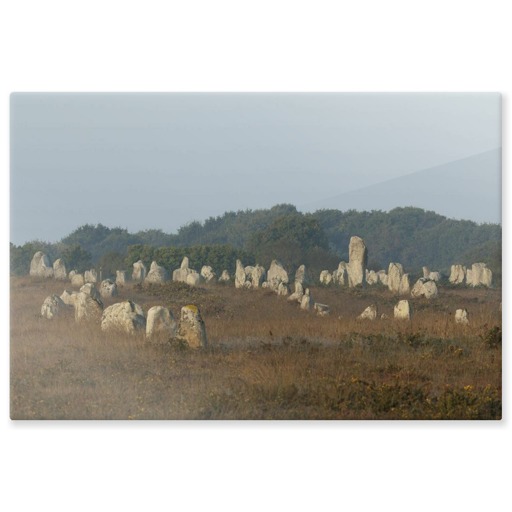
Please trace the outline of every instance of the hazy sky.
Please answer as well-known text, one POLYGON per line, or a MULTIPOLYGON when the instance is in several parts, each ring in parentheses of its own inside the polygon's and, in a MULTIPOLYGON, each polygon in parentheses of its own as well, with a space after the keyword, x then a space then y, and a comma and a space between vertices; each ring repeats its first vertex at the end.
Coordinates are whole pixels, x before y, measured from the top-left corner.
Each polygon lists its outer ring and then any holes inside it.
MULTIPOLYGON (((151 228, 172 232, 185 223, 221 214, 227 210, 263 208, 285 202, 297 205, 322 204, 322 200, 379 182, 459 159, 501 146, 501 100, 498 94, 98 94, 23 94, 11 95, 11 241, 18 244, 33 239, 56 241, 84 223, 102 223, 110 227, 119 226, 134 231, 151 228)), ((455 201, 465 201, 463 191, 455 201)))

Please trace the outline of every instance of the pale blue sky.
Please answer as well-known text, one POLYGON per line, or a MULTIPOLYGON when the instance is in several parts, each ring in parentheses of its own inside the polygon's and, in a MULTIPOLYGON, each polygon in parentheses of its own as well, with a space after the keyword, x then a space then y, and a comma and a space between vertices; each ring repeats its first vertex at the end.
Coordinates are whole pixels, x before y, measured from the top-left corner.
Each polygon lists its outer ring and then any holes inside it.
MULTIPOLYGON (((325 199, 403 175, 501 147, 501 97, 497 94, 77 94, 21 94, 11 95, 11 241, 18 244, 35 238, 55 242, 83 223, 100 223, 127 228, 131 231, 152 228, 173 232, 184 223, 221 214, 227 210, 264 208, 282 202, 320 207, 325 199)), ((473 221, 497 221, 483 218, 476 203, 473 221)), ((453 200, 464 202, 464 193, 461 189, 461 195, 453 200)))

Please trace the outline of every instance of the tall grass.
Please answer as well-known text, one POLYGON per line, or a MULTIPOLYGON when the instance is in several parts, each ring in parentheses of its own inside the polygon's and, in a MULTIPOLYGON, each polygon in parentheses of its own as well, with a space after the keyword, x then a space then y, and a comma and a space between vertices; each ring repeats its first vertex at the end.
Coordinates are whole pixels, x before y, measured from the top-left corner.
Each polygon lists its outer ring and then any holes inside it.
POLYGON ((159 347, 144 343, 144 335, 130 336, 102 332, 97 324, 76 325, 72 314, 50 321, 40 317, 40 307, 47 294, 60 294, 66 285, 50 280, 11 278, 11 418, 16 419, 422 419, 497 419, 501 417, 501 347, 487 340, 496 340, 496 328, 501 328, 500 294, 498 290, 441 289, 440 297, 433 301, 415 300, 412 322, 393 321, 392 312, 397 299, 384 289, 358 291, 335 288, 312 288, 314 300, 331 305, 331 316, 321 318, 305 311, 267 290, 241 290, 219 285, 192 288, 174 282, 161 286, 125 286, 117 299, 108 300, 106 305, 129 298, 141 304, 145 311, 157 304, 168 306, 177 318, 182 305, 193 302, 200 306, 207 328, 210 348, 193 352, 171 343, 159 347), (390 318, 373 322, 357 320, 356 316, 373 302, 390 318), (467 327, 454 324, 453 316, 456 308, 468 308, 471 324, 467 327))

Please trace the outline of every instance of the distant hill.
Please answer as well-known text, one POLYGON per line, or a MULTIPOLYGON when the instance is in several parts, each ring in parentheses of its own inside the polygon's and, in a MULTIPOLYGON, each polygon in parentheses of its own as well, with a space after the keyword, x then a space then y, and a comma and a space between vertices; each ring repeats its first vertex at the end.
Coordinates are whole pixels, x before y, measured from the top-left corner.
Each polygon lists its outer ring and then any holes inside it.
POLYGON ((304 211, 313 211, 319 209, 337 209, 345 211, 352 209, 360 211, 380 210, 388 211, 394 208, 411 206, 434 211, 449 218, 458 219, 469 219, 479 222, 501 223, 501 149, 496 149, 442 165, 426 169, 407 175, 303 205, 300 209, 304 211))

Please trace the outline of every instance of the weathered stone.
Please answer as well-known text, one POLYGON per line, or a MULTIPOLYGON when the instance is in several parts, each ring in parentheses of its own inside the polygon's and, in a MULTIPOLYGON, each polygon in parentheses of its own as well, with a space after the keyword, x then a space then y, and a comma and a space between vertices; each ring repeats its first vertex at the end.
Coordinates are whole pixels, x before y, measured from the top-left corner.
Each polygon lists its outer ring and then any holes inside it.
POLYGON ((420 278, 413 287, 411 291, 411 296, 417 298, 422 296, 428 299, 434 298, 438 296, 438 291, 437 286, 435 282, 424 278, 420 278))
POLYGON ((365 286, 365 270, 367 265, 368 253, 363 239, 357 236, 352 236, 349 245, 349 252, 348 275, 349 287, 365 286))
POLYGON ((177 336, 177 325, 171 311, 165 307, 159 306, 155 306, 150 308, 147 315, 146 324, 146 338, 148 341, 164 343, 168 341, 168 340, 177 336))
POLYGON ((319 316, 326 316, 330 314, 330 309, 328 305, 319 303, 315 303, 314 305, 314 309, 319 316))
POLYGON ((379 270, 377 273, 378 278, 380 283, 385 286, 388 286, 388 277, 385 270, 379 270))
POLYGON ((71 280, 73 276, 77 274, 77 271, 75 270, 71 270, 68 275, 69 280, 71 280))
POLYGON ((147 271, 147 270, 142 260, 140 260, 134 263, 133 262, 132 280, 137 283, 140 283, 144 281, 146 277, 147 271))
POLYGON ((308 287, 305 291, 300 303, 300 308, 303 310, 310 310, 312 301, 312 297, 311 297, 309 288, 308 287))
POLYGON ((423 278, 427 279, 429 278, 430 270, 428 267, 424 266, 422 267, 423 277, 423 278))
POLYGON ((153 261, 150 266, 150 269, 145 278, 144 281, 148 283, 162 284, 169 280, 169 277, 167 272, 163 266, 158 265, 156 261, 153 261))
POLYGON ((403 273, 403 268, 401 264, 393 262, 389 264, 388 273, 388 287, 390 291, 394 293, 398 293, 400 289, 400 284, 402 277, 403 273))
POLYGON ((348 265, 345 261, 341 261, 338 266, 337 270, 334 271, 332 275, 333 278, 333 282, 337 285, 341 286, 345 286, 348 282, 348 265))
POLYGON ((80 288, 80 292, 86 293, 86 294, 90 295, 93 299, 97 301, 103 306, 103 305, 100 294, 96 288, 93 283, 86 283, 80 288))
POLYGON ((402 320, 410 320, 412 316, 412 309, 408 300, 400 300, 394 308, 394 318, 402 320))
POLYGON ((473 281, 472 276, 472 269, 470 269, 468 268, 466 272, 466 284, 469 286, 471 286, 473 281))
POLYGON ((100 289, 100 294, 102 298, 109 298, 114 297, 118 295, 117 285, 113 280, 109 279, 106 279, 101 282, 100 289))
POLYGON ((76 273, 71 276, 71 285, 74 286, 79 287, 83 286, 85 282, 82 274, 81 274, 76 273))
POLYGON ((195 349, 204 348, 207 346, 207 338, 205 325, 198 308, 194 305, 188 305, 181 308, 180 321, 178 337, 184 340, 190 347, 195 349))
POLYGON ((40 251, 37 251, 34 255, 31 261, 29 274, 31 276, 48 278, 53 276, 53 268, 47 255, 40 251))
POLYGON ((430 272, 428 278, 433 281, 438 282, 441 280, 441 276, 440 272, 434 271, 436 272, 432 271, 434 272, 430 272))
POLYGON ((41 314, 44 318, 48 319, 52 319, 56 316, 59 315, 66 306, 59 296, 55 295, 51 295, 46 298, 43 303, 41 309, 41 314))
POLYGON ((189 274, 188 274, 186 279, 186 283, 191 286, 196 286, 201 283, 202 279, 200 274, 197 271, 189 269, 189 274))
POLYGON ((95 269, 91 269, 84 272, 84 282, 87 283, 91 283, 96 284, 98 280, 97 275, 97 273, 95 269))
POLYGON ((365 319, 370 320, 372 321, 376 319, 378 314, 377 306, 375 305, 370 305, 360 314, 358 318, 361 319, 365 319))
POLYGON ((324 271, 321 271, 319 279, 321 284, 326 285, 328 285, 333 281, 333 277, 331 273, 327 270, 322 270, 324 271))
POLYGON ((379 281, 379 277, 375 271, 371 270, 366 270, 366 281, 368 285, 374 285, 378 283, 379 281))
POLYGON ((295 291, 286 299, 289 301, 296 301, 300 303, 304 294, 304 291, 303 286, 300 282, 296 281, 295 284, 295 291))
POLYGON ((299 266, 295 274, 295 278, 294 279, 295 283, 299 283, 304 287, 309 285, 309 280, 307 274, 305 265, 304 264, 299 266))
POLYGON ((245 287, 246 277, 245 269, 242 263, 239 259, 236 260, 235 281, 235 288, 241 288, 245 287))
POLYGON ((281 282, 278 287, 277 292, 278 295, 281 296, 286 296, 289 294, 289 290, 287 285, 285 283, 281 282))
POLYGON ((134 334, 145 329, 146 321, 142 308, 137 304, 129 300, 123 302, 114 304, 106 308, 102 315, 101 324, 101 329, 104 331, 120 331, 129 334, 134 334))
POLYGON ((252 288, 259 288, 264 280, 265 274, 265 268, 258 264, 255 266, 246 266, 244 270, 246 275, 246 282, 249 281, 252 288))
POLYGON ((66 267, 63 260, 59 257, 53 264, 53 274, 55 279, 64 281, 67 280, 67 272, 66 267))
POLYGON ((68 306, 75 306, 76 299, 77 299, 78 292, 74 291, 72 291, 64 290, 60 297, 64 304, 68 306))
POLYGON ((117 270, 116 273, 116 279, 115 281, 118 287, 126 285, 125 284, 127 279, 126 275, 126 271, 122 270, 117 270))
POLYGON ((231 278, 228 271, 224 269, 220 277, 219 278, 219 282, 229 282, 231 278))
POLYGON ((201 269, 200 273, 205 282, 209 282, 213 281, 216 277, 216 275, 211 266, 206 266, 206 265, 201 268, 201 269))
POLYGON ((469 324, 469 320, 468 313, 466 309, 457 309, 455 313, 455 323, 460 324, 467 325, 469 324))
POLYGON ((75 320, 78 322, 89 320, 94 321, 98 321, 101 317, 103 310, 103 305, 101 301, 95 300, 92 296, 87 293, 81 291, 77 294, 74 306, 75 306, 75 320))
POLYGON ((277 292, 281 283, 287 285, 289 281, 288 274, 279 261, 273 260, 267 273, 267 280, 269 288, 277 292))
POLYGON ((492 270, 488 269, 485 263, 475 263, 472 265, 472 269, 467 271, 467 279, 468 285, 475 287, 478 286, 492 287, 492 270))
POLYGON ((401 278, 398 293, 401 296, 409 295, 411 289, 410 286, 409 274, 403 274, 401 278))
POLYGON ((449 282, 453 284, 462 284, 464 281, 466 277, 466 267, 460 264, 456 264, 451 266, 451 270, 449 278, 449 282))

